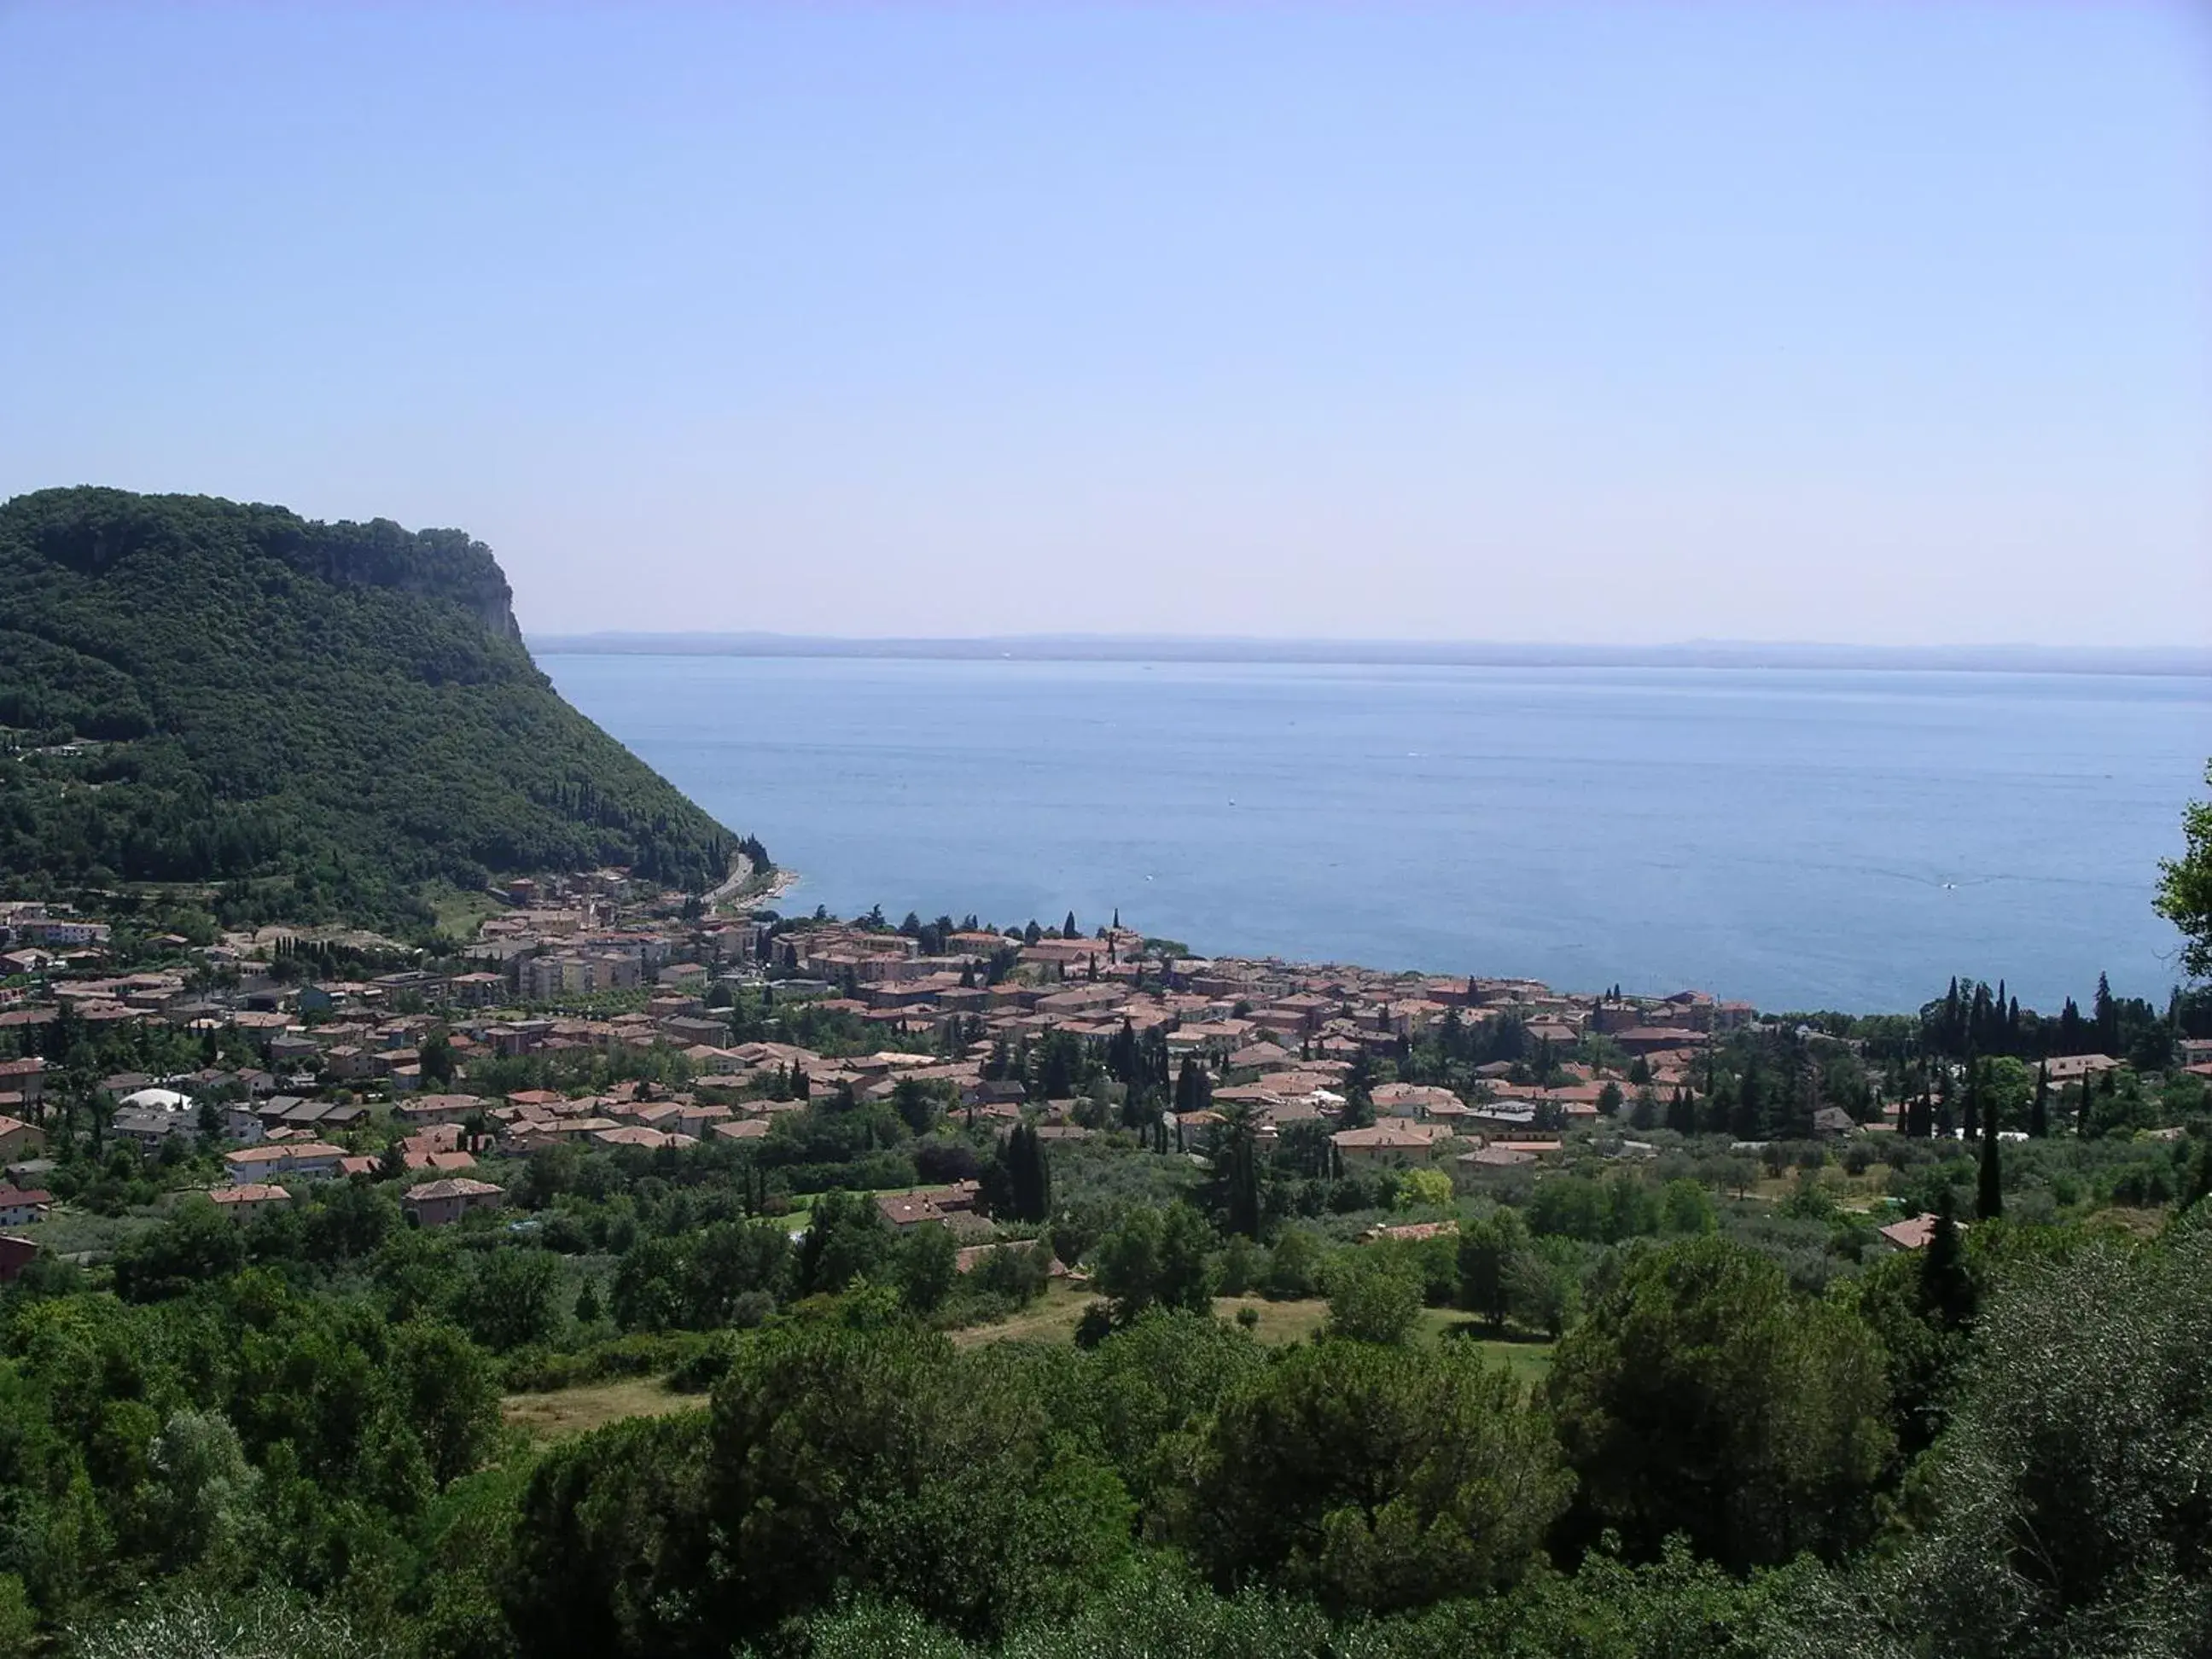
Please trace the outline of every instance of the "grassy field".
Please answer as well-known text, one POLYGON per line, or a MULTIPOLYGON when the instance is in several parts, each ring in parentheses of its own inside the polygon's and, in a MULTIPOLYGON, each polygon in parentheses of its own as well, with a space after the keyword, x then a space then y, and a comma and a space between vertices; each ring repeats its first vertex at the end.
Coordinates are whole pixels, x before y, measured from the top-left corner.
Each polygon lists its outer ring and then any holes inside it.
POLYGON ((1489 1361, 1504 1363, 1518 1382, 1531 1387, 1541 1382, 1549 1373, 1554 1345, 1546 1340, 1498 1340, 1476 1334, 1483 1327, 1466 1316, 1451 1310, 1431 1309, 1423 1310, 1423 1327, 1431 1340, 1446 1340, 1464 1342, 1480 1350, 1489 1361))
POLYGON ((487 890, 463 890, 441 881, 424 885, 419 896, 431 907, 439 931, 457 940, 475 939, 479 924, 491 916, 505 913, 507 907, 487 890))
POLYGON ((502 1418, 541 1439, 558 1439, 588 1431, 628 1418, 663 1415, 705 1406, 704 1395, 671 1393, 658 1378, 624 1378, 546 1393, 507 1395, 501 1401, 502 1418))
MULTIPOLYGON (((954 1333, 953 1340, 963 1346, 1007 1340, 1071 1342, 1083 1310, 1095 1297, 1091 1291, 1054 1280, 1041 1301, 1007 1322, 954 1333)), ((1449 1309, 1424 1309, 1417 1329, 1417 1340, 1431 1343, 1445 1340, 1471 1342, 1492 1359, 1503 1361, 1520 1381, 1529 1385, 1541 1381, 1551 1366, 1552 1345, 1545 1341, 1498 1341, 1476 1334, 1480 1326, 1463 1314, 1449 1309)), ((1241 1310, 1251 1308, 1258 1317, 1253 1330, 1255 1339, 1267 1346, 1285 1346, 1316 1334, 1327 1320, 1328 1304, 1319 1298, 1276 1302, 1252 1297, 1216 1298, 1213 1311, 1223 1320, 1234 1320, 1241 1310)))
POLYGON ((966 1328, 951 1333, 951 1339, 957 1346, 969 1346, 998 1340, 1029 1340, 1052 1343, 1071 1343, 1083 1310, 1094 1297, 1087 1287, 1077 1287, 1060 1279, 1049 1281, 1040 1300, 1013 1317, 996 1324, 966 1328))
MULTIPOLYGON (((1889 1182, 1894 1173, 1887 1164, 1875 1163, 1861 1176, 1852 1176, 1839 1164, 1832 1163, 1817 1172, 1817 1183, 1832 1202, 1842 1207, 1863 1209, 1879 1202, 1887 1194, 1889 1182)), ((1761 1174, 1748 1188, 1748 1196, 1778 1205, 1796 1193, 1801 1176, 1799 1171, 1791 1168, 1778 1177, 1761 1174)))
POLYGON ((1213 1308, 1218 1317, 1234 1321, 1241 1310, 1249 1308, 1256 1314, 1258 1322, 1251 1328, 1255 1339, 1266 1346, 1281 1346, 1298 1341, 1316 1334, 1325 1322, 1328 1307, 1324 1300, 1272 1301, 1255 1297, 1217 1297, 1213 1308))

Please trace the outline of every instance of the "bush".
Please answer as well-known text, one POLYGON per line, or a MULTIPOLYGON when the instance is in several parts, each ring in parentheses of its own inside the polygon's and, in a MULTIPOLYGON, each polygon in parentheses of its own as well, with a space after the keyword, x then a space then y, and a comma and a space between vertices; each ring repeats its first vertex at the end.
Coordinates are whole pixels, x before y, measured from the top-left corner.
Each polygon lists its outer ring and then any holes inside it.
POLYGON ((1559 1347, 1546 1389, 1563 1444, 1580 1478, 1574 1534, 1593 1542, 1602 1528, 1618 1528, 1633 1556, 1655 1559, 1667 1537, 1683 1533, 1701 1554, 1738 1570, 1786 1559, 1803 1549, 1832 1557, 1864 1539, 1873 1525, 1872 1492, 1891 1451, 1887 1376, 1880 1344, 1846 1310, 1793 1294, 1779 1267, 1738 1243, 1712 1237, 1640 1250, 1559 1347))
POLYGON ((1310 1298, 1320 1292, 1325 1252, 1320 1240, 1309 1230, 1286 1226, 1275 1240, 1271 1254, 1263 1292, 1271 1298, 1288 1300, 1310 1298))
POLYGON ((1413 1328, 1423 1304, 1420 1283, 1390 1262, 1353 1258, 1339 1265, 1329 1299, 1328 1335, 1369 1343, 1397 1344, 1404 1342, 1413 1328))
POLYGON ((2100 1240, 2069 1262, 2028 1261, 1981 1311, 1978 1348, 1946 1431, 1913 1483, 1916 1528, 1893 1561, 1875 1563, 1856 1585, 1859 1608, 1887 1639, 1862 1650, 1906 1652, 1923 1641, 1960 1659, 2091 1654, 2200 1654, 2212 1626, 2212 1500, 2206 1496, 2207 1400, 2212 1400, 2212 1352, 2203 1338, 2212 1320, 2212 1230, 2185 1218, 2161 1245, 2131 1247, 2100 1240))
POLYGON ((669 1372, 709 1351, 716 1338, 710 1333, 674 1332, 657 1334, 636 1334, 612 1339, 574 1353, 561 1353, 538 1348, 520 1350, 507 1357, 501 1370, 505 1390, 518 1393, 550 1392, 617 1376, 653 1376, 669 1372))
POLYGON ((1507 1586, 1526 1571, 1571 1488, 1550 1429, 1503 1368, 1492 1368, 1472 1344, 1423 1350, 1339 1340, 1291 1350, 1223 1402, 1208 1432, 1183 1543, 1224 1587, 1267 1579, 1340 1612, 1399 1610, 1507 1586))
POLYGON ((991 1634, 1014 1620, 1067 1611, 1127 1554, 1132 1519, 1129 1501, 1115 1474, 1058 1432, 1028 1356, 1006 1346, 957 1351, 941 1336, 901 1327, 865 1329, 791 1326, 740 1343, 731 1371, 714 1389, 708 1494, 715 1536, 714 1566, 696 1603, 705 1627, 722 1636, 763 1630, 846 1593, 872 1592, 905 1601, 959 1630, 991 1634))

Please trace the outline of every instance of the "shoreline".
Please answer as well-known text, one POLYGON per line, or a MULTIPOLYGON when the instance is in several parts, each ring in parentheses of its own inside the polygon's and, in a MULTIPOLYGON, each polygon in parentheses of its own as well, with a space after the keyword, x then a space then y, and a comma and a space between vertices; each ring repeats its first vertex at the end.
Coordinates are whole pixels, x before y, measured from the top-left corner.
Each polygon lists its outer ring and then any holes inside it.
POLYGON ((748 885, 755 878, 750 875, 733 890, 710 896, 710 907, 742 913, 768 907, 799 884, 802 878, 802 872, 779 866, 773 867, 765 880, 756 889, 748 885))

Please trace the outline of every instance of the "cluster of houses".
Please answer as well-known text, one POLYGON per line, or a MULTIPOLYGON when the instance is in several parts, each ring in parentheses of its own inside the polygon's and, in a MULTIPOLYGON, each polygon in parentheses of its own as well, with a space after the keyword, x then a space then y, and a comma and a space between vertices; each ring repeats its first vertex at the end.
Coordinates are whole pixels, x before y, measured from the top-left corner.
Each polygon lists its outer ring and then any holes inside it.
MULTIPOLYGON (((0 905, 11 984, 0 989, 0 1051, 36 1048, 46 1023, 149 1021, 247 1037, 264 1060, 259 1067, 104 1079, 112 1133, 156 1154, 171 1137, 217 1131, 231 1146, 214 1201, 239 1216, 290 1202, 287 1184, 401 1168, 419 1177, 403 1201, 423 1224, 443 1224, 503 1201, 501 1188, 471 1174, 482 1155, 523 1155, 551 1145, 653 1149, 765 1137, 777 1115, 842 1087, 864 1100, 888 1098, 908 1079, 934 1085, 976 1124, 1030 1119, 1044 1139, 1085 1136, 1098 1116, 1076 1099, 1037 1100, 992 1060, 1060 1034, 1097 1041, 1158 1036, 1173 1065, 1194 1060, 1212 1082, 1210 1103, 1160 1126, 1194 1146, 1238 1106, 1263 1140, 1310 1123, 1345 1170, 1435 1165, 1465 1184, 1536 1164, 1632 1086, 1696 1093, 1701 1057, 1717 1037, 1756 1018, 1751 1006, 1690 990, 1663 997, 1564 995, 1534 980, 1391 974, 1357 966, 1165 954, 1118 924, 1090 936, 820 925, 776 931, 754 917, 693 916, 615 870, 510 884, 507 908, 483 921, 465 970, 299 983, 271 974, 270 963, 325 943, 387 947, 391 941, 276 927, 227 934, 197 955, 227 981, 175 969, 102 975, 106 927, 41 905, 0 905), (539 1090, 483 1098, 456 1085, 479 1058, 602 1053, 662 1046, 682 1052, 695 1082, 681 1091, 625 1083, 580 1098, 539 1090), (1504 1020, 1516 1022, 1537 1068, 1502 1060, 1480 1068, 1474 1090, 1394 1082, 1371 1088, 1372 1122, 1344 1121, 1356 1081, 1412 1039, 1504 1020), (764 981, 779 1006, 803 1000, 880 1035, 871 1053, 833 1056, 787 1042, 737 1042, 715 984, 764 981), (394 1154, 372 1158, 346 1144, 369 1120, 372 1102, 404 1132, 394 1154), (1569 1059, 1595 1033, 1620 1063, 1610 1073, 1569 1059), (585 1012, 603 992, 626 992, 617 1013, 585 1012)), ((37 1152, 44 1062, 0 1060, 0 1159, 37 1152)), ((955 1188, 884 1200, 894 1226, 932 1220, 974 1232, 973 1203, 955 1188)), ((33 1182, 0 1190, 0 1225, 25 1224, 47 1200, 33 1182)), ((2087 1055, 2053 1062, 2053 1081, 2068 1081, 2113 1061, 2087 1055)), ((2212 1073, 2212 1043, 2185 1058, 2212 1073)))
POLYGON ((76 915, 70 906, 32 901, 0 901, 0 975, 43 972, 71 952, 103 948, 112 937, 108 924, 76 915))

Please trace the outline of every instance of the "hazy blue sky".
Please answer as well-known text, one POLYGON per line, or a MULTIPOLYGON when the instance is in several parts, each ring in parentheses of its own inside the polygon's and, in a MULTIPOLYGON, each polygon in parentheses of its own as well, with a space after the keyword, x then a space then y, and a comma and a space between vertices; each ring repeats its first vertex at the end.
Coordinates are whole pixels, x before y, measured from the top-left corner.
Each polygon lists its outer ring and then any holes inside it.
POLYGON ((1077 6, 30 6, 0 3, 0 493, 76 481, 277 500, 312 514, 466 526, 495 547, 530 626, 927 633, 1061 629, 1639 641, 1694 637, 2108 643, 2212 642, 2212 33, 2202 8, 2142 3, 1077 6))

